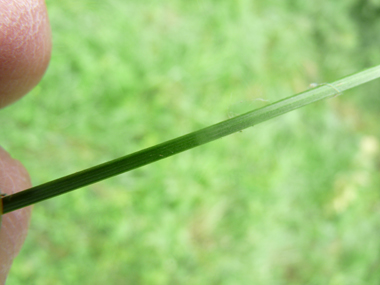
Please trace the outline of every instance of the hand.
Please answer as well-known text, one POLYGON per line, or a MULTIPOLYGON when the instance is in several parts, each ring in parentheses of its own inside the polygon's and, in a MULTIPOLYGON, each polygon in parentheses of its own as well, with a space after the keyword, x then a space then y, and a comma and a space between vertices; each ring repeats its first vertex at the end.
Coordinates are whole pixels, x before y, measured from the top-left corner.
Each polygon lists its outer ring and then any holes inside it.
MULTIPOLYGON (((20 98, 32 89, 41 80, 50 59, 51 45, 50 29, 45 5, 43 0, 0 0, 0 108, 7 106, 20 98)), ((4 284, 13 260, 18 253, 25 239, 31 213, 31 207, 28 207, 3 215, 0 233, 0 284, 4 284)), ((10 194, 31 187, 29 175, 21 163, 13 159, 4 149, 0 148, 0 188, 3 193, 10 194)))

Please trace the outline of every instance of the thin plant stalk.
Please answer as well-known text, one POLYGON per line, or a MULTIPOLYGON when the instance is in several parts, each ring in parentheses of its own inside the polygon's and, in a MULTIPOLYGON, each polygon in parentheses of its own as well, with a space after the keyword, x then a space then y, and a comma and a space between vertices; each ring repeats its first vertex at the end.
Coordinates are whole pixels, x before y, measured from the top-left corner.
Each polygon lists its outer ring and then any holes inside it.
POLYGON ((202 129, 176 138, 105 163, 28 189, 15 194, 9 195, 2 198, 3 206, 3 213, 7 213, 24 207, 68 192, 100 181, 154 162, 174 155, 234 133, 294 110, 317 101, 339 95, 344 91, 380 77, 380 65, 343 78, 334 82, 321 84, 313 88, 263 107, 229 119, 202 129))

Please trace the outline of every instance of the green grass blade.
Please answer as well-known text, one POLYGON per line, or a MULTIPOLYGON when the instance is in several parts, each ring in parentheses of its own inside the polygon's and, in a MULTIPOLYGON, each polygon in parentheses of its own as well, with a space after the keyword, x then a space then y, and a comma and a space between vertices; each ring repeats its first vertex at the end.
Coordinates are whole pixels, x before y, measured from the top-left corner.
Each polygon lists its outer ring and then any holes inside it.
POLYGON ((380 77, 380 66, 377 66, 349 76, 332 83, 327 83, 255 110, 188 134, 114 160, 52 181, 3 198, 3 212, 7 213, 21 208, 59 195, 108 178, 137 168, 179 153, 239 131, 317 101, 327 98, 335 96, 346 90, 380 77))

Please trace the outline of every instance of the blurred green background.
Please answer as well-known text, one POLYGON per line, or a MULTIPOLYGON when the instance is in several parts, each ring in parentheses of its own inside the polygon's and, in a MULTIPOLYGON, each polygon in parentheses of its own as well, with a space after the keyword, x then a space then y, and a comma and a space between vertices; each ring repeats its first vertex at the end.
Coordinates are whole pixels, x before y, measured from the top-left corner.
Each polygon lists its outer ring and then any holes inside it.
MULTIPOLYGON (((346 92, 341 96, 314 104, 196 149, 36 205, 26 243, 15 262, 7 284, 378 284, 380 277, 380 82, 376 81, 346 92)), ((341 1, 208 0, 190 1, 179 0, 143 1, 47 0, 54 45, 51 64, 42 82, 24 99, 0 112, 0 143, 16 158, 24 163, 36 185, 153 145, 267 104, 257 98, 272 102, 307 89, 310 83, 330 82, 357 71, 380 63, 380 1, 349 0, 341 1)))

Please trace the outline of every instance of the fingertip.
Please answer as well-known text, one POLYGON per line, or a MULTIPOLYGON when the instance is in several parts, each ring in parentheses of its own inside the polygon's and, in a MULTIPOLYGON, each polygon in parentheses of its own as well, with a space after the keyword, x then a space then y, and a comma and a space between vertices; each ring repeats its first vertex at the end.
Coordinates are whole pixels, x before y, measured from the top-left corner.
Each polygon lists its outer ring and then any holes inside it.
POLYGON ((45 4, 43 0, 37 0, 33 1, 27 0, 2 0, 0 3, 0 108, 5 106, 15 101, 20 98, 32 89, 41 79, 47 68, 50 59, 51 49, 51 36, 49 23, 45 4))
MULTIPOLYGON (((27 207, 6 214, 2 216, 2 222, 0 232, 0 284, 4 283, 7 275, 14 259, 20 250, 24 242, 26 237, 31 214, 31 207, 27 207)), ((0 188, 3 193, 11 194, 31 187, 31 183, 29 175, 24 166, 18 161, 12 158, 4 149, 0 147, 0 188)))

